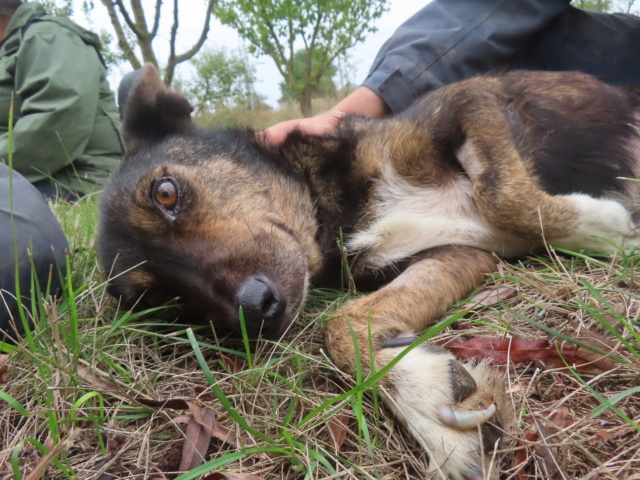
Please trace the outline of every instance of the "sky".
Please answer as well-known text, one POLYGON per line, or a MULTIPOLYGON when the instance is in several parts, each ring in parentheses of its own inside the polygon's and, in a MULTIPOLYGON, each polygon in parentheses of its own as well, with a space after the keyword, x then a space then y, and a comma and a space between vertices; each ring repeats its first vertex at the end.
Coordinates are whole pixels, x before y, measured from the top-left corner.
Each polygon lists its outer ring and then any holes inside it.
MULTIPOLYGON (((356 85, 363 81, 378 50, 401 23, 427 4, 429 0, 389 0, 389 10, 375 23, 379 31, 368 34, 365 41, 349 50, 350 62, 356 70, 349 80, 356 85)), ((187 49, 197 40, 204 17, 204 0, 180 0, 180 28, 178 32, 178 54, 187 49)), ((250 57, 256 68, 256 90, 267 97, 267 103, 275 107, 280 94, 279 83, 282 79, 272 60, 268 56, 250 57)), ((220 25, 214 17, 205 47, 219 47, 232 49, 242 49, 243 43, 233 29, 220 25)), ((81 12, 76 12, 73 20, 95 31, 105 28, 111 30, 106 8, 96 1, 96 5, 89 19, 81 12)), ((158 36, 154 42, 154 47, 160 62, 167 57, 170 22, 171 18, 171 2, 164 2, 163 22, 158 36)), ((128 63, 124 63, 110 71, 109 78, 111 86, 115 90, 121 77, 131 69, 128 63)), ((181 64, 176 71, 178 77, 185 78, 191 74, 189 67, 181 64)), ((148 12, 152 11, 153 0, 143 0, 143 4, 148 6, 148 12)))

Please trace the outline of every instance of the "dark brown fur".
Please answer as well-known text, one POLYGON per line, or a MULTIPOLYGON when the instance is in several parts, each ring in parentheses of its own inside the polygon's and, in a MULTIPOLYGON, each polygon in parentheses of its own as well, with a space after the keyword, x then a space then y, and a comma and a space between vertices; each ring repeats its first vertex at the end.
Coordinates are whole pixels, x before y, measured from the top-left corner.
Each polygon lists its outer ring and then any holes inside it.
MULTIPOLYGON (((346 116, 333 134, 318 137, 292 133, 282 147, 275 150, 249 131, 226 130, 202 132, 191 123, 189 106, 183 98, 163 87, 154 69, 146 66, 127 106, 124 133, 128 155, 108 185, 102 201, 99 253, 112 278, 110 289, 128 305, 154 306, 180 296, 183 314, 239 329, 238 310, 242 306, 250 335, 280 336, 303 306, 307 286, 338 285, 342 258, 336 240, 343 233, 356 282, 367 287, 386 285, 371 294, 346 303, 325 326, 326 346, 337 366, 352 374, 357 370, 355 349, 372 352, 375 369, 385 366, 402 349, 382 347, 386 339, 418 334, 482 282, 486 274, 496 270, 497 255, 519 256, 541 247, 546 240, 573 248, 605 247, 591 233, 628 245, 637 243, 628 212, 636 209, 637 185, 621 177, 636 177, 640 158, 638 95, 603 84, 591 77, 576 73, 517 72, 477 78, 446 87, 426 96, 401 115, 380 121, 346 116), (154 200, 155 187, 165 180, 178 187, 177 205, 168 211, 154 200)), ((459 364, 447 353, 426 349, 413 351, 380 382, 386 392, 393 392, 390 406, 431 454, 433 467, 454 478, 478 475, 480 448, 474 430, 460 432, 438 416, 438 406, 479 411, 497 404, 497 422, 508 422, 510 408, 503 403, 501 383, 480 367, 459 364)))

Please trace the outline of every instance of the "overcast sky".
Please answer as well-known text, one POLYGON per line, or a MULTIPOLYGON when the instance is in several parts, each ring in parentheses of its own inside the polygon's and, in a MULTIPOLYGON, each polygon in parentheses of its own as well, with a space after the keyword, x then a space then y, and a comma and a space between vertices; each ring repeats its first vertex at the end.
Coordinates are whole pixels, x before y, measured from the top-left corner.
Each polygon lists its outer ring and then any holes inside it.
MULTIPOLYGON (((429 0, 390 0, 389 9, 377 22, 378 32, 369 35, 365 41, 349 50, 351 62, 357 71, 349 79, 356 84, 360 83, 365 77, 378 49, 400 24, 425 5, 429 0)), ((196 41, 204 18, 204 0, 180 0, 180 27, 178 35, 178 53, 182 53, 196 41)), ((268 103, 275 106, 280 95, 278 84, 282 79, 270 57, 262 56, 252 60, 257 69, 257 92, 267 96, 268 103)), ((233 29, 221 25, 214 20, 205 47, 219 46, 231 49, 242 48, 243 44, 233 29)), ((164 21, 158 37, 153 43, 160 62, 167 58, 170 20, 171 20, 171 2, 165 2, 163 13, 164 21)), ((96 6, 89 20, 79 11, 74 18, 77 22, 94 30, 110 26, 106 9, 97 1, 96 6)), ((127 63, 113 69, 110 75, 111 86, 115 89, 122 75, 131 69, 127 63)), ((177 76, 183 78, 189 75, 189 70, 182 65, 177 68, 177 76)), ((152 11, 153 0, 143 0, 143 4, 148 5, 148 12, 152 11)))

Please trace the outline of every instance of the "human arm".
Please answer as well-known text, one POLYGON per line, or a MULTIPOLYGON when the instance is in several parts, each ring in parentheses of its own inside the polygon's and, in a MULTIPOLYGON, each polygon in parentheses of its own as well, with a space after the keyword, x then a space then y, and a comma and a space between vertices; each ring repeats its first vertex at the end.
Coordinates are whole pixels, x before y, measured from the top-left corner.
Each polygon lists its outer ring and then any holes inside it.
MULTIPOLYGON (((16 59, 14 77, 15 81, 16 111, 13 132, 13 167, 32 182, 43 179, 68 165, 84 151, 92 129, 99 98, 98 87, 101 73, 99 69, 90 67, 98 62, 96 50, 87 45, 73 32, 52 22, 43 21, 30 25, 26 31, 16 59)), ((8 160, 8 133, 3 133, 0 137, 0 157, 8 160)))
POLYGON ((433 0, 400 26, 379 51, 363 84, 381 97, 394 113, 402 112, 418 97, 436 88, 496 69, 508 67, 533 37, 570 6, 570 0, 433 0))
POLYGON ((367 87, 359 87, 338 103, 330 110, 319 114, 313 117, 291 120, 279 123, 265 130, 264 134, 270 143, 277 146, 281 144, 290 132, 297 129, 307 134, 320 135, 332 130, 338 122, 341 117, 347 114, 356 114, 371 118, 381 118, 391 112, 383 99, 367 87))

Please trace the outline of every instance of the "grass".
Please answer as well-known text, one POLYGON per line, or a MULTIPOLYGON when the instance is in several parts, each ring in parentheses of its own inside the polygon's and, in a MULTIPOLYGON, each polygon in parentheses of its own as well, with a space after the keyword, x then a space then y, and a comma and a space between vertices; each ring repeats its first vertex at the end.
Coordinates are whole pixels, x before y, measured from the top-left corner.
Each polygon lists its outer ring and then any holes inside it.
MULTIPOLYGON (((97 198, 87 197, 74 204, 57 203, 53 206, 69 238, 72 251, 68 287, 61 301, 41 301, 35 331, 15 348, 5 344, 2 348, 0 384, 0 478, 93 479, 206 479, 213 471, 252 474, 268 479, 398 479, 437 478, 427 472, 427 457, 379 401, 374 383, 384 372, 353 379, 336 370, 323 349, 321 325, 328 312, 344 301, 344 292, 318 290, 311 292, 308 308, 282 342, 219 338, 211 325, 194 326, 156 321, 153 310, 144 315, 122 311, 107 294, 95 252, 97 198), (213 412, 216 434, 206 441, 202 465, 178 473, 187 434, 189 411, 213 412)), ((613 368, 605 372, 566 364, 550 367, 534 362, 501 367, 517 420, 496 460, 503 479, 640 479, 640 281, 637 254, 606 257, 550 252, 550 256, 530 257, 517 264, 504 263, 483 288, 512 286, 518 293, 496 307, 473 311, 450 318, 428 333, 435 344, 475 337, 514 337, 526 340, 553 338, 611 355, 613 368)), ((368 352, 360 352, 360 361, 367 361, 368 352)))
MULTIPOLYGON (((179 466, 185 434, 180 411, 145 401, 187 399, 200 408, 214 410, 216 423, 234 433, 237 443, 212 438, 202 465, 175 478, 199 478, 213 470, 252 473, 268 479, 345 478, 363 479, 428 478, 426 457, 371 393, 372 379, 362 378, 355 382, 335 369, 323 350, 320 328, 326 309, 343 301, 341 292, 313 291, 308 309, 283 342, 260 341, 249 346, 244 340, 217 338, 209 325, 196 327, 154 321, 153 312, 144 317, 119 311, 116 303, 106 295, 95 252, 96 198, 86 198, 75 204, 54 204, 72 246, 71 284, 60 304, 42 303, 45 313, 31 337, 9 354, 0 410, 0 478, 29 478, 44 457, 50 459, 42 478, 170 478, 179 466), (45 456, 58 445, 56 456, 45 456)), ((529 258, 517 265, 503 264, 488 286, 513 286, 519 293, 499 307, 466 313, 466 322, 459 321, 435 335, 431 341, 441 344, 462 338, 512 336, 528 340, 553 337, 593 343, 594 335, 579 333, 585 328, 605 339, 597 347, 615 356, 615 367, 608 372, 581 370, 568 366, 546 369, 539 363, 514 365, 505 370, 510 396, 519 418, 501 459, 502 478, 640 478, 640 353, 638 256, 615 257, 555 256, 529 258), (561 410, 564 414, 559 425, 548 419, 561 410), (518 458, 528 460, 521 471, 518 458)))

